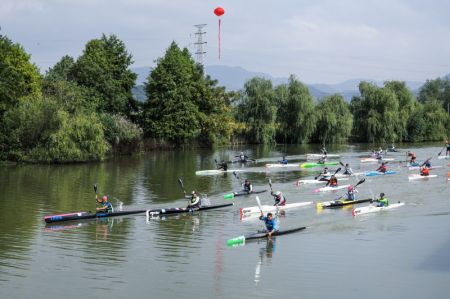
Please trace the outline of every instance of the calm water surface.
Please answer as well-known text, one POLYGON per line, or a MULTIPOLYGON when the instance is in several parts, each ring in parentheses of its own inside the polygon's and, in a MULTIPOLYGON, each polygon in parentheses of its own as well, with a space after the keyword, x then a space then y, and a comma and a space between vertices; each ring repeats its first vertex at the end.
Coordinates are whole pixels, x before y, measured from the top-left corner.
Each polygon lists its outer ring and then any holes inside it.
MULTIPOLYGON (((321 170, 305 171, 298 169, 272 169, 266 172, 264 163, 277 161, 285 152, 290 160, 301 162, 302 153, 318 151, 316 147, 257 147, 186 151, 157 152, 137 157, 124 157, 105 162, 76 165, 38 165, 0 166, 0 298, 124 298, 303 298, 450 298, 450 183, 447 178, 449 160, 436 160, 440 144, 414 146, 419 161, 433 156, 432 164, 444 166, 431 172, 439 178, 409 183, 407 176, 410 171, 400 163, 390 163, 390 169, 399 172, 395 175, 369 178, 360 187, 360 198, 386 193, 391 201, 403 201, 407 204, 399 209, 353 218, 350 209, 317 211, 313 205, 289 211, 279 217, 280 227, 308 226, 303 232, 275 238, 271 241, 251 242, 242 247, 226 248, 226 239, 256 231, 262 227, 257 219, 240 219, 239 208, 257 205, 253 197, 234 199, 235 207, 146 221, 146 216, 130 216, 100 220, 89 220, 50 225, 44 223, 42 216, 72 211, 95 210, 93 184, 98 183, 101 192, 109 195, 116 208, 133 209, 186 206, 176 179, 182 176, 187 192, 195 189, 207 196, 209 203, 224 203, 223 194, 240 188, 240 182, 232 175, 196 176, 195 170, 214 168, 214 159, 231 158, 242 150, 263 162, 248 165, 252 171, 238 174, 252 180, 254 188, 268 188, 267 177, 271 177, 275 190, 282 190, 290 202, 331 200, 343 193, 313 193, 314 186, 295 187, 294 181, 316 175, 321 170)), ((357 171, 375 169, 377 164, 362 164, 358 160, 367 153, 367 145, 335 147, 330 152, 337 153, 357 171)), ((272 204, 271 196, 267 192, 259 197, 266 204, 272 204)), ((405 160, 405 154, 391 154, 398 160, 405 160)))

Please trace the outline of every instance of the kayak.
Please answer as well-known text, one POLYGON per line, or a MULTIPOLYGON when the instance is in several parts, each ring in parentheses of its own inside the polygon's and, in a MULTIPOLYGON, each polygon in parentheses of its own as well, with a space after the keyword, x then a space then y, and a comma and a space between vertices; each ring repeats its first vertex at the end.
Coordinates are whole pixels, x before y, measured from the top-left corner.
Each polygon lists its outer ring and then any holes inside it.
POLYGON ((358 176, 366 174, 362 172, 357 172, 359 173, 354 173, 350 175, 348 174, 342 174, 344 173, 340 174, 340 173, 334 175, 338 178, 347 178, 353 176, 358 176))
POLYGON ((386 161, 394 161, 394 158, 385 158, 381 159, 371 158, 363 158, 360 160, 362 163, 369 162, 378 162, 383 161, 381 162, 386 161))
POLYGON ((215 205, 207 206, 203 206, 199 208, 195 209, 185 208, 174 208, 162 209, 146 210, 147 219, 152 218, 163 216, 180 214, 185 213, 215 209, 232 206, 235 204, 233 203, 228 203, 226 204, 215 205))
POLYGON ((372 199, 370 198, 366 198, 368 199, 352 200, 339 200, 323 202, 320 202, 316 204, 316 207, 320 209, 321 208, 333 208, 344 207, 342 206, 357 204, 371 201, 372 199))
POLYGON ((337 165, 340 163, 337 161, 329 161, 331 162, 317 163, 303 163, 299 166, 302 168, 307 168, 320 167, 330 165, 337 165))
MULTIPOLYGON (((298 180, 296 183, 297 186, 303 184, 315 184, 326 183, 329 181, 325 181, 310 179, 308 179, 303 180, 298 180)), ((340 178, 339 181, 344 180, 349 180, 348 176, 347 178, 343 177, 344 178, 340 178)))
POLYGON ((419 174, 410 174, 408 177, 409 180, 413 180, 426 179, 433 178, 437 177, 437 175, 433 175, 423 176, 419 174))
POLYGON ((333 191, 337 190, 344 189, 350 186, 351 185, 338 185, 340 186, 333 187, 329 186, 321 188, 319 188, 312 191, 316 192, 322 192, 333 191))
POLYGON ((268 168, 276 168, 293 167, 297 167, 301 166, 297 163, 283 164, 280 163, 276 164, 265 164, 265 167, 268 168))
POLYGON ((364 214, 386 210, 397 208, 404 205, 406 203, 401 202, 397 202, 399 203, 390 204, 386 207, 379 207, 371 205, 364 207, 354 208, 352 211, 352 215, 355 216, 362 214, 364 214))
POLYGON ((196 171, 195 174, 198 175, 215 175, 223 173, 238 172, 242 172, 246 170, 240 169, 227 169, 226 171, 217 169, 212 169, 214 170, 204 170, 196 171))
POLYGON ((267 189, 263 189, 265 190, 254 190, 253 192, 249 193, 245 191, 241 191, 230 193, 224 195, 224 199, 231 199, 235 197, 248 195, 257 194, 263 193, 267 191, 267 189))
MULTIPOLYGON (((420 166, 408 166, 408 170, 419 170, 420 168, 420 166)), ((442 166, 433 166, 428 169, 433 169, 442 168, 442 166)))
MULTIPOLYGON (((233 246, 244 245, 246 241, 260 239, 268 237, 266 232, 259 232, 257 233, 251 234, 243 236, 241 236, 227 240, 227 246, 233 246)), ((276 236, 293 233, 296 232, 306 229, 306 227, 302 226, 304 227, 299 227, 285 230, 281 230, 273 232, 271 236, 276 236)))
MULTIPOLYGON (((279 210, 283 210, 302 207, 305 206, 312 204, 312 202, 302 202, 300 203, 295 203, 287 204, 283 206, 279 206, 263 205, 261 206, 262 210, 263 213, 274 212, 278 211, 279 210)), ((260 207, 256 206, 254 207, 240 208, 240 212, 241 216, 244 216, 250 214, 259 213, 261 212, 260 207)))
POLYGON ((147 211, 145 210, 131 210, 129 211, 120 211, 108 213, 103 213, 81 212, 76 212, 61 214, 54 215, 44 216, 44 222, 48 223, 77 220, 90 219, 121 216, 144 213, 147 211))
POLYGON ((371 176, 388 175, 395 174, 398 172, 394 171, 386 171, 385 173, 376 171, 370 171, 365 173, 366 176, 371 176))
POLYGON ((438 159, 450 159, 450 156, 438 156, 438 159))
MULTIPOLYGON (((308 160, 319 159, 323 157, 325 155, 319 154, 306 154, 306 159, 308 160)), ((336 158, 340 157, 340 155, 334 154, 327 154, 326 157, 329 158, 336 158)))

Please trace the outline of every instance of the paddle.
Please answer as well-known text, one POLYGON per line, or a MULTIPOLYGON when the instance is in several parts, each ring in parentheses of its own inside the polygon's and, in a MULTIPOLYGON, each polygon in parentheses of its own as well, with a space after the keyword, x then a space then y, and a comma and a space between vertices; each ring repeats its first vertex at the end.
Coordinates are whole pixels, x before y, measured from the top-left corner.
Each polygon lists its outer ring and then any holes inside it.
POLYGON ((256 196, 256 201, 261 213, 262 215, 263 213, 262 208, 260 200, 258 196, 256 196))
POLYGON ((444 150, 445 148, 446 150, 446 146, 444 146, 442 150, 438 153, 438 156, 442 155, 441 154, 444 150))
MULTIPOLYGON (((353 189, 357 189, 355 188, 365 182, 366 179, 364 178, 362 178, 357 184, 353 186, 353 189)), ((346 193, 342 195, 335 199, 336 200, 338 200, 342 198, 346 193)))
POLYGON ((184 194, 185 196, 186 194, 186 193, 183 182, 181 178, 179 178, 178 181, 180 187, 184 194))
POLYGON ((431 157, 429 158, 423 162, 420 166, 421 167, 423 167, 426 163, 432 159, 431 157))
POLYGON ((268 181, 270 188, 272 194, 273 192, 271 178, 269 178, 268 181))

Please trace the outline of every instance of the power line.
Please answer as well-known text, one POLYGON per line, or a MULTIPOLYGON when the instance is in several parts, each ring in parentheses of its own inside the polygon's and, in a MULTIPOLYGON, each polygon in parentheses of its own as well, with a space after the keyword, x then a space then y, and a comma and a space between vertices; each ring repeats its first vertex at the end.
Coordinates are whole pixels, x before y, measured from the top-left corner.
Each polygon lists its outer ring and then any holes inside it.
POLYGON ((204 51, 203 46, 204 45, 208 43, 204 41, 203 40, 203 36, 207 34, 203 30, 203 28, 208 24, 198 24, 193 26, 198 29, 197 32, 195 34, 197 37, 197 42, 194 43, 195 46, 196 44, 196 50, 195 55, 197 63, 202 64, 203 64, 203 59, 206 54, 206 51, 204 51))

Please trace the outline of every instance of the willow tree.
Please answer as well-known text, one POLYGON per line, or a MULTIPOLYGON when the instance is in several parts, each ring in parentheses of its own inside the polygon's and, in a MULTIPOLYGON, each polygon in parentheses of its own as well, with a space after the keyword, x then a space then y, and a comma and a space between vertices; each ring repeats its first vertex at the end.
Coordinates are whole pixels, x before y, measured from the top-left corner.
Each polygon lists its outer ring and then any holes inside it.
POLYGON ((353 98, 351 102, 351 110, 354 117, 353 133, 356 140, 367 142, 395 142, 401 140, 399 134, 401 130, 400 122, 398 118, 399 103, 395 93, 390 88, 381 88, 371 83, 365 82, 361 82, 359 88, 361 96, 353 98))
MULTIPOLYGON (((398 122, 396 127, 396 131, 397 141, 403 141, 407 139, 408 131, 407 127, 408 125, 408 121, 414 109, 414 104, 415 100, 411 92, 407 87, 405 82, 395 81, 389 81, 385 83, 385 88, 390 90, 395 93, 398 103, 398 115, 397 113, 398 122)), ((391 140, 392 143, 396 140, 391 140)))
POLYGON ((313 140, 323 144, 338 143, 343 143, 347 141, 352 131, 353 117, 350 111, 348 104, 341 95, 336 94, 324 98, 315 108, 317 118, 316 129, 313 140))
POLYGON ((281 107, 283 114, 279 116, 278 120, 280 133, 278 134, 284 136, 287 143, 307 143, 314 132, 316 116, 315 118, 313 97, 310 95, 308 87, 296 79, 292 74, 287 85, 287 98, 282 102, 283 106, 281 107))
POLYGON ((438 78, 434 80, 427 80, 425 84, 420 88, 418 100, 422 103, 426 103, 432 101, 438 101, 446 111, 450 114, 450 80, 448 76, 443 78, 438 78))
POLYGON ((275 124, 276 116, 275 93, 272 87, 272 81, 256 77, 247 81, 244 86, 241 96, 240 103, 238 107, 237 117, 238 121, 245 123, 247 131, 246 137, 249 142, 254 143, 271 143, 275 141, 275 124))
POLYGON ((450 134, 450 117, 442 107, 441 103, 436 100, 430 100, 423 104, 419 102, 415 105, 415 108, 408 121, 408 141, 436 141, 445 140, 450 134))

